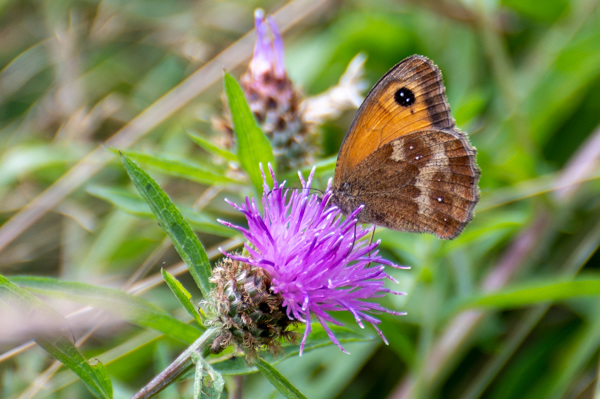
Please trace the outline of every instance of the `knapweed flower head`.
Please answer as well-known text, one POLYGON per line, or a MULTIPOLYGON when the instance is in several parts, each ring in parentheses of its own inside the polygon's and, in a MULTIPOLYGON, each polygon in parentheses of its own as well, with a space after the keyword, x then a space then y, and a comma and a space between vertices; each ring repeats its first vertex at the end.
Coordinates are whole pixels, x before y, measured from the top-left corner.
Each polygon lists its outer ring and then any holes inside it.
POLYGON ((368 236, 374 227, 366 229, 357 224, 356 216, 362 208, 357 209, 344 220, 338 207, 327 205, 332 194, 330 181, 324 195, 310 194, 314 168, 306 181, 299 172, 302 188, 298 190, 285 189, 285 181, 279 185, 271 168, 269 167, 273 180, 273 189, 264 184, 261 213, 254 199, 247 198, 243 205, 230 204, 246 216, 249 228, 240 227, 224 221, 220 222, 241 232, 247 240, 244 255, 225 254, 230 258, 263 270, 270 279, 270 291, 282 298, 282 305, 289 319, 307 323, 300 347, 301 354, 311 329, 311 316, 319 321, 330 338, 341 350, 345 351, 327 323, 343 325, 330 314, 337 311, 348 311, 353 315, 358 325, 363 329, 365 322, 371 324, 386 343, 385 338, 377 326, 381 321, 374 315, 384 312, 397 315, 404 314, 389 310, 371 300, 389 293, 402 295, 383 286, 386 280, 393 280, 385 271, 385 266, 400 267, 379 256, 377 249, 379 242, 369 243, 368 236))
MULTIPOLYGON (((279 170, 284 171, 293 171, 314 163, 315 156, 320 150, 316 126, 329 119, 336 117, 345 110, 358 107, 362 101, 362 91, 365 87, 361 77, 364 57, 358 57, 353 60, 338 85, 319 95, 306 99, 289 78, 285 68, 283 39, 273 18, 267 15, 259 8, 255 13, 256 40, 253 55, 247 70, 241 77, 241 85, 251 110, 260 126, 271 142, 279 170)), ((230 117, 226 112, 223 118, 213 118, 213 127, 222 133, 221 145, 227 148, 234 147, 234 136, 230 117)))

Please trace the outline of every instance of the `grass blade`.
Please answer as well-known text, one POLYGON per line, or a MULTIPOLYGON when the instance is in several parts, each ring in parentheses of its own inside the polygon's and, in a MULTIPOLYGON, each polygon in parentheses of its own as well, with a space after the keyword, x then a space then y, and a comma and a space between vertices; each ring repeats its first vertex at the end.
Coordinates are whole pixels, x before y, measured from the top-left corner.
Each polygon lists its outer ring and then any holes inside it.
MULTIPOLYGON (((137 195, 128 190, 118 188, 93 185, 87 188, 87 192, 110 203, 128 213, 145 218, 154 218, 153 214, 147 203, 145 202, 137 195)), ((200 213, 189 207, 182 206, 178 206, 182 214, 195 230, 199 232, 211 234, 223 237, 231 237, 236 234, 230 229, 217 222, 216 218, 200 213)))
POLYGON ((208 166, 197 164, 197 163, 179 158, 175 159, 171 157, 154 155, 130 151, 127 151, 122 153, 133 161, 145 164, 152 168, 172 176, 180 177, 203 184, 211 185, 215 184, 242 183, 224 175, 224 173, 216 170, 209 170, 208 166))
MULTIPOLYGON (((314 177, 317 178, 318 177, 332 175, 334 171, 337 160, 337 155, 330 157, 317 161, 313 165, 305 166, 300 170, 303 176, 307 176, 312 170, 315 166, 315 172, 314 177)), ((283 178, 286 180, 291 181, 298 178, 298 171, 294 172, 290 172, 285 174, 283 178)))
POLYGON ((185 343, 192 343, 202 331, 196 327, 178 320, 144 300, 118 290, 96 286, 88 284, 75 282, 66 282, 51 278, 39 277, 14 277, 13 281, 37 293, 88 305, 116 314, 135 325, 156 330, 185 343))
POLYGON ((38 345, 51 355, 78 375, 94 395, 101 398, 113 398, 112 385, 110 379, 106 370, 102 363, 98 362, 94 365, 89 364, 73 343, 66 337, 58 337, 57 339, 35 338, 38 345))
POLYGON ((268 379, 275 388, 283 395, 287 398, 292 399, 307 398, 294 386, 276 369, 267 362, 260 358, 258 358, 255 363, 256 366, 263 376, 268 379))
POLYGON ((229 161, 235 162, 239 162, 237 155, 231 152, 221 148, 208 140, 200 136, 189 131, 187 131, 188 136, 199 146, 206 151, 223 158, 229 161))
MULTIPOLYGON (((112 384, 101 362, 94 365, 89 364, 75 345, 71 342, 66 329, 52 329, 52 337, 47 334, 41 335, 41 333, 36 334, 35 341, 49 354, 77 374, 94 396, 101 398, 113 398, 112 384)), ((33 318, 36 323, 40 323, 44 320, 50 320, 52 324, 66 326, 67 322, 59 313, 28 292, 1 275, 0 276, 0 302, 4 302, 8 307, 28 312, 29 316, 33 318)))
POLYGON ((460 300, 460 309, 473 308, 507 309, 521 307, 539 303, 560 301, 578 297, 595 296, 600 296, 600 278, 580 278, 570 281, 560 281, 554 280, 547 282, 540 282, 540 281, 525 283, 499 291, 471 297, 460 300))

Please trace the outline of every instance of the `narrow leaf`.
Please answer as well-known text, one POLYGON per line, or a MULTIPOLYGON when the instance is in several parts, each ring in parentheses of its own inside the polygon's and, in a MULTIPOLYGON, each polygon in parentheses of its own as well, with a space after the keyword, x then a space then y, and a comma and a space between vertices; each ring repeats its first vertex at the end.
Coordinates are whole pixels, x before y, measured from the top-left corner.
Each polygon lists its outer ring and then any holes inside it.
POLYGON ((463 299, 460 302, 460 307, 454 307, 454 309, 477 308, 495 308, 506 309, 520 307, 538 303, 549 302, 554 302, 584 296, 600 296, 600 279, 596 278, 583 278, 571 281, 556 281, 542 282, 538 281, 525 283, 495 292, 463 299))
MULTIPOLYGON (((275 167, 275 162, 271 145, 269 139, 259 127, 247 103, 242 90, 240 86, 232 76, 225 72, 224 77, 225 90, 232 117, 233 126, 237 141, 237 155, 242 167, 250 177, 251 180, 258 193, 262 193, 262 186, 263 180, 259 165, 261 162, 265 169, 270 162, 275 167)), ((270 174, 266 173, 269 184, 270 174)))
POLYGON ((8 309, 26 312, 31 320, 42 325, 44 320, 48 320, 51 325, 64 327, 51 329, 51 333, 44 332, 44 336, 40 330, 35 337, 36 342, 53 357, 77 374, 95 396, 101 398, 112 398, 112 384, 102 364, 90 365, 69 338, 66 327, 68 323, 59 313, 28 292, 1 275, 0 276, 0 301, 6 305, 8 309))
MULTIPOLYGON (((212 364, 213 367, 223 375, 233 375, 248 374, 256 372, 256 367, 248 365, 243 357, 238 357, 222 360, 212 364)), ((323 328, 319 325, 314 325, 313 330, 309 336, 305 345, 303 353, 307 353, 317 349, 334 345, 323 328)), ((331 329, 342 344, 353 342, 363 342, 372 341, 375 337, 367 335, 362 335, 347 328, 339 326, 331 326, 331 329)), ((276 357, 269 354, 263 354, 263 359, 271 364, 277 364, 286 359, 298 355, 299 351, 299 345, 289 344, 284 344, 282 350, 276 357)))
POLYGON ((209 294, 212 285, 209 281, 211 270, 210 264, 204 248, 180 212, 173 204, 168 196, 150 176, 125 156, 121 156, 122 162, 130 177, 143 199, 147 202, 161 227, 169 237, 180 256, 187 265, 193 278, 205 297, 209 294))
POLYGON ((194 372, 193 399, 202 399, 202 388, 203 384, 204 370, 202 362, 197 359, 200 357, 198 353, 192 353, 191 358, 195 365, 194 372))
POLYGON ((204 327, 204 325, 195 305, 192 302, 192 296, 174 276, 164 269, 161 270, 164 279, 168 286, 180 303, 191 316, 195 319, 199 326, 204 327))
POLYGON ((84 382, 95 396, 102 398, 112 398, 112 385, 110 379, 106 370, 102 363, 98 362, 93 365, 87 362, 74 344, 65 336, 54 339, 49 339, 40 337, 36 338, 36 343, 52 356, 77 374, 84 382))
MULTIPOLYGON (((145 218, 155 218, 147 203, 142 200, 138 195, 124 189, 109 187, 98 186, 94 185, 87 188, 88 193, 104 200, 123 210, 128 213, 145 218)), ((192 209, 192 208, 184 206, 178 206, 182 214, 191 224, 194 229, 199 232, 211 234, 223 237, 231 237, 236 234, 230 229, 216 222, 216 218, 207 216, 192 209)))
POLYGON ((287 398, 292 399, 303 398, 307 398, 294 386, 276 369, 267 362, 260 358, 258 358, 255 363, 256 366, 263 376, 283 395, 287 398))
MULTIPOLYGON (((313 167, 315 167, 315 171, 314 178, 319 177, 325 175, 331 175, 334 171, 337 160, 337 156, 331 156, 333 157, 326 158, 322 160, 317 161, 314 165, 310 165, 305 167, 300 170, 303 176, 307 176, 311 172, 313 167)), ((284 175, 284 179, 287 180, 297 179, 298 172, 291 172, 284 175)))
POLYGON ((203 184, 208 184, 243 183, 225 176, 223 171, 218 171, 213 167, 206 165, 201 165, 197 163, 179 158, 175 159, 171 157, 154 155, 130 151, 123 152, 123 154, 132 160, 146 165, 169 175, 180 177, 203 184))
POLYGON ((229 161, 238 162, 238 158, 236 154, 221 148, 208 140, 200 136, 189 131, 187 131, 188 136, 199 146, 206 151, 223 158, 229 161))
POLYGON ((189 325, 178 320, 146 301, 142 299, 118 290, 76 282, 67 282, 56 279, 44 277, 13 277, 12 280, 36 293, 81 303, 116 314, 135 325, 160 331, 166 335, 186 343, 194 342, 202 331, 193 325, 189 325))

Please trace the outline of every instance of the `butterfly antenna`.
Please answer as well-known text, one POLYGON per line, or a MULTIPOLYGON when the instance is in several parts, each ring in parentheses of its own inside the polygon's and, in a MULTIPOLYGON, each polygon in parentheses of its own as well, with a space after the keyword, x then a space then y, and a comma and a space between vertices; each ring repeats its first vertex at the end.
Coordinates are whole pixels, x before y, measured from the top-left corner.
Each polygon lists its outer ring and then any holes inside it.
MULTIPOLYGON (((373 243, 375 230, 376 229, 374 225, 372 231, 371 236, 369 241, 369 245, 371 245, 373 243)), ((367 267, 371 267, 371 264, 374 262, 369 262, 369 265, 368 263, 367 267)), ((372 252, 371 250, 369 253, 369 257, 371 256, 372 252)))
MULTIPOLYGON (((326 208, 330 206, 330 203, 333 197, 333 195, 332 195, 330 196, 329 196, 325 205, 325 209, 326 208)), ((322 194, 324 194, 323 192, 322 194)))
MULTIPOLYGON (((284 187, 283 190, 305 190, 307 189, 312 192, 315 192, 322 195, 324 194, 324 191, 321 190, 316 188, 311 187, 307 188, 301 187, 284 187)), ((273 191, 273 189, 271 189, 265 194, 270 195, 273 191)))
POLYGON ((356 242, 356 235, 357 227, 357 223, 355 223, 354 226, 353 230, 353 234, 352 247, 351 247, 350 251, 351 253, 354 249, 354 246, 356 242))

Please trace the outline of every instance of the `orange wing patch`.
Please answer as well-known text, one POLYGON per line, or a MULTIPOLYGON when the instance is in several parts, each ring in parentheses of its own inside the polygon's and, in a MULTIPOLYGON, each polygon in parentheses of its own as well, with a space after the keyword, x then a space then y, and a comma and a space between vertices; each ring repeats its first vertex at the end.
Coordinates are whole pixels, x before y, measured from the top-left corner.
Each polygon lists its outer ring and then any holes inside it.
POLYGON ((397 138, 413 132, 430 128, 451 128, 455 125, 445 95, 445 89, 439 69, 426 57, 415 55, 404 60, 391 69, 372 89, 359 109, 351 126, 343 141, 338 157, 335 180, 340 181, 370 154, 379 148, 397 138))

